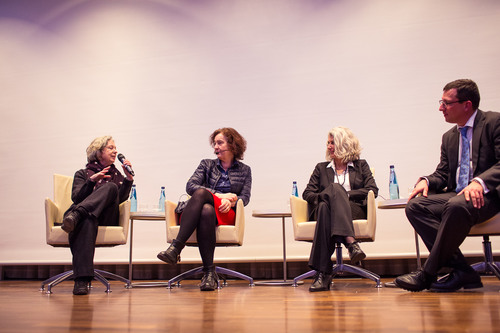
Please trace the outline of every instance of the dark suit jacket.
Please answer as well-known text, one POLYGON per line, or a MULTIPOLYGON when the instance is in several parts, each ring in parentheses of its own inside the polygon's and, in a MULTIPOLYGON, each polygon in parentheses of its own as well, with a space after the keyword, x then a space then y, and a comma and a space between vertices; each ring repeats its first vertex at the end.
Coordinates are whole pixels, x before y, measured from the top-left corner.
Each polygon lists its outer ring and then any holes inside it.
MULTIPOLYGON (((500 113, 491 111, 485 112, 478 110, 474 123, 472 143, 472 157, 473 177, 480 177, 490 191, 500 197, 500 113)), ((460 133, 455 125, 454 127, 442 135, 441 156, 440 161, 434 173, 428 176, 429 185, 429 189, 435 191, 441 191, 445 189, 449 192, 456 190, 456 173, 458 165, 458 160, 460 133)))
MULTIPOLYGON (((349 197, 349 200, 354 202, 366 209, 366 199, 369 191, 372 190, 376 197, 378 194, 378 188, 374 179, 368 163, 364 159, 353 161, 354 166, 349 169, 349 181, 351 189, 348 193, 349 197)), ((319 194, 327 187, 334 182, 335 176, 334 170, 326 167, 331 162, 322 162, 317 164, 311 176, 308 184, 302 195, 304 200, 308 202, 308 206, 311 217, 313 219, 315 208, 317 207, 319 194)))

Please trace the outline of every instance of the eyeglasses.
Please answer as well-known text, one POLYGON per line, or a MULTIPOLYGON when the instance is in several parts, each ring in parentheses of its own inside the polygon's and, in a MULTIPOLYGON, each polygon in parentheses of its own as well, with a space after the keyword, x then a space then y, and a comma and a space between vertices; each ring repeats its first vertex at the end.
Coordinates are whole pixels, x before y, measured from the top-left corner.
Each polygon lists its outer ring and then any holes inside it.
POLYGON ((112 151, 115 150, 116 150, 116 146, 111 146, 113 145, 109 146, 106 146, 105 148, 112 151))
POLYGON ((462 100, 455 101, 451 102, 448 102, 443 100, 439 100, 439 104, 440 106, 444 106, 446 108, 451 105, 457 103, 462 103, 466 101, 462 100))
POLYGON ((220 140, 216 140, 218 141, 214 141, 212 144, 212 147, 214 147, 218 145, 219 147, 226 143, 226 141, 220 140))

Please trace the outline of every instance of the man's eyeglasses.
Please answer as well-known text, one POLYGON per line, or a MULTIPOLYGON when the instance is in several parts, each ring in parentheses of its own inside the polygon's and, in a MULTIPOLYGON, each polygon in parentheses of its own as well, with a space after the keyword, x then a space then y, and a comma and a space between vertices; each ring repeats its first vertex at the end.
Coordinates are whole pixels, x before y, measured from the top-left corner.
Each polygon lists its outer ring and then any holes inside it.
POLYGON ((457 103, 462 103, 466 101, 462 100, 455 101, 451 102, 448 102, 443 100, 439 100, 439 104, 440 106, 444 106, 446 108, 451 105, 457 103))

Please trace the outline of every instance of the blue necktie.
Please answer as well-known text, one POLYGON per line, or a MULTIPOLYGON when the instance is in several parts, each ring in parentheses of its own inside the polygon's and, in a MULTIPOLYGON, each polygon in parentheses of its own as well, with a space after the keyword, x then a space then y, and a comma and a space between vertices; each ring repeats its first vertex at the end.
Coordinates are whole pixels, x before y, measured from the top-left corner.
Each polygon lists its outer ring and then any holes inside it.
POLYGON ((470 126, 465 126, 460 129, 461 135, 461 140, 462 146, 460 160, 460 167, 457 185, 456 191, 457 193, 464 189, 468 185, 469 181, 470 155, 470 151, 469 153, 470 147, 469 141, 467 138, 467 131, 470 126))

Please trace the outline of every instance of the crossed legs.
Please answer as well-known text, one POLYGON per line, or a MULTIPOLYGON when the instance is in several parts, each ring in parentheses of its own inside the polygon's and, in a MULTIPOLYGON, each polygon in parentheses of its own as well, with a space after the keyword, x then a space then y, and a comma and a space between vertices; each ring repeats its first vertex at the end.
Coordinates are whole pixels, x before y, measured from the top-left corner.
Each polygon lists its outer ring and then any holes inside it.
POLYGON ((453 191, 448 193, 436 194, 425 197, 418 197, 409 201, 406 207, 406 214, 411 224, 419 235, 430 252, 422 271, 401 276, 396 279, 396 284, 405 289, 413 291, 418 291, 432 287, 432 289, 442 289, 438 291, 453 291, 462 288, 473 288, 482 286, 480 278, 468 264, 459 248, 467 236, 472 226, 488 219, 498 212, 500 203, 498 198, 490 194, 484 196, 485 205, 479 209, 473 207, 471 202, 466 200, 464 195, 457 196, 453 191), (439 270, 444 267, 449 267, 453 269, 451 276, 448 280, 446 285, 434 284, 439 270))

